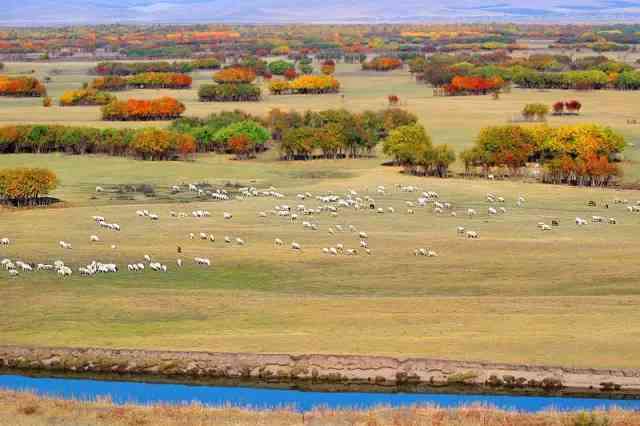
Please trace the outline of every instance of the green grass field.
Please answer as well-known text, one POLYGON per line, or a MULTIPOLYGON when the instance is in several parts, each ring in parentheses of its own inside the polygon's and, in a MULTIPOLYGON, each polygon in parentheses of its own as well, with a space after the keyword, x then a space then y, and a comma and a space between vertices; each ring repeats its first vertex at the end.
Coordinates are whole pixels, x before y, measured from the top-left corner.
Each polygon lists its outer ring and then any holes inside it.
MULTIPOLYGON (((639 367, 640 335, 640 263, 640 218, 612 201, 615 197, 640 200, 637 192, 563 187, 518 182, 405 177, 398 169, 380 166, 382 158, 334 161, 279 162, 272 151, 253 161, 241 162, 217 155, 200 155, 195 162, 148 162, 99 156, 31 155, 0 155, 0 166, 44 166, 56 171, 62 183, 53 196, 64 200, 64 208, 0 211, 0 235, 16 242, 0 251, 0 256, 45 264, 59 258, 76 267, 95 259, 127 265, 148 254, 170 266, 168 274, 122 272, 90 278, 60 278, 51 272, 36 272, 12 278, 0 270, 0 342, 10 344, 125 347, 189 350, 408 355, 461 359, 603 367, 639 367), (257 214, 280 204, 298 205, 297 192, 344 194, 349 188, 374 197, 380 207, 395 207, 396 213, 343 210, 334 219, 325 212, 312 219, 321 229, 312 232, 275 215, 260 219, 257 214), (224 202, 200 201, 185 195, 171 196, 169 186, 199 180, 221 187, 227 183, 266 188, 273 185, 288 196, 283 200, 263 198, 224 202), (459 216, 435 215, 431 208, 418 208, 415 215, 407 215, 405 203, 419 194, 395 191, 396 183, 439 192, 442 200, 451 202, 459 216), (369 234, 372 255, 330 257, 321 249, 338 243, 357 248, 360 239, 350 231, 331 236, 326 231, 337 224, 351 225, 369 234), (109 192, 116 184, 153 184, 156 197, 109 192), (507 214, 488 218, 486 192, 506 197, 507 214), (618 225, 574 226, 575 216, 591 219, 592 214, 618 218, 618 225), (189 213, 196 208, 207 208, 213 216, 206 219, 168 217, 171 210, 189 213), (97 214, 121 225, 121 233, 99 229, 90 218, 97 214), (480 232, 476 242, 456 236, 457 225, 480 232), (144 207, 162 216, 158 223, 137 217, 135 211, 144 207), (217 243, 188 240, 188 233, 214 233, 217 243), (428 246, 440 254, 434 258, 414 257, 413 249, 428 246), (244 238, 246 247, 229 246, 221 241, 225 235, 244 238), (559 219, 561 227, 542 233, 535 224, 559 219), (212 268, 196 267, 191 260, 197 255, 211 258, 212 268), (175 269, 176 246, 181 245, 186 267, 175 269), (60 239, 72 242, 74 249, 64 251, 56 245, 60 239), (292 240, 304 246, 301 254, 287 248, 292 240), (463 212, 471 206, 480 214, 471 220, 463 212), (273 239, 282 238, 288 246, 276 250, 273 239), (528 200, 522 209, 514 205, 520 194, 528 200), (377 185, 387 186, 386 196, 374 194, 377 185), (89 244, 91 234, 100 235, 103 243, 89 244), (94 194, 96 185, 107 187, 108 193, 94 194), (222 219, 225 210, 235 215, 231 222, 222 219), (587 207, 588 200, 597 201, 598 207, 587 207)), ((258 114, 275 107, 298 109, 344 107, 355 110, 385 108, 387 94, 396 92, 430 130, 436 143, 447 142, 459 149, 470 144, 475 133, 484 125, 503 123, 525 103, 579 97, 586 109, 578 118, 550 118, 551 125, 585 120, 608 124, 624 132, 633 143, 640 129, 626 124, 638 107, 635 93, 609 92, 571 93, 515 90, 495 101, 489 97, 434 98, 426 87, 414 85, 407 74, 362 74, 345 65, 338 73, 345 90, 344 103, 339 96, 266 97, 265 102, 234 105, 196 103, 195 90, 172 92, 187 102, 188 114, 205 115, 213 111, 238 107, 258 114)), ((98 125, 98 109, 88 107, 43 109, 37 100, 0 99, 0 123, 51 122, 98 125)), ((57 67, 76 71, 55 76, 49 91, 54 96, 88 78, 81 73, 89 64, 8 64, 9 73, 28 67, 57 67)), ((627 181, 634 182, 639 175, 635 149, 629 149, 625 171, 627 181)), ((307 207, 320 205, 313 200, 304 202, 307 207)))

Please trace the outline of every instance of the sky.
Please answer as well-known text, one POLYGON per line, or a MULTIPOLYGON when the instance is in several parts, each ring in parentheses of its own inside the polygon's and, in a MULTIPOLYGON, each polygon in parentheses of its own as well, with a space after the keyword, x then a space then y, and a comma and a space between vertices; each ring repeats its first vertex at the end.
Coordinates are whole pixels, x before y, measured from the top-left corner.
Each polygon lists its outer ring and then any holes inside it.
POLYGON ((446 0, 329 0, 306 2, 298 0, 0 0, 0 25, 9 26, 113 23, 366 23, 387 22, 391 23, 414 22, 495 21, 552 22, 621 21, 640 22, 640 0, 446 0))

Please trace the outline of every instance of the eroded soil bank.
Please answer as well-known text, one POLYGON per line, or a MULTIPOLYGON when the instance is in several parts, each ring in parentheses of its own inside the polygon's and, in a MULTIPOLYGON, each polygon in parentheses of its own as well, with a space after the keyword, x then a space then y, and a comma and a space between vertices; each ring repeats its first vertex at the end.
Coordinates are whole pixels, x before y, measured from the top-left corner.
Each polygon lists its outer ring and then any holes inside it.
POLYGON ((441 391, 591 396, 607 398, 640 398, 640 369, 593 369, 455 361, 420 358, 316 354, 304 355, 164 351, 88 348, 47 348, 0 346, 0 369, 18 373, 64 375, 97 375, 126 380, 166 381, 188 383, 209 383, 233 385, 247 384, 261 386, 297 388, 310 390, 394 391, 425 392, 441 391))

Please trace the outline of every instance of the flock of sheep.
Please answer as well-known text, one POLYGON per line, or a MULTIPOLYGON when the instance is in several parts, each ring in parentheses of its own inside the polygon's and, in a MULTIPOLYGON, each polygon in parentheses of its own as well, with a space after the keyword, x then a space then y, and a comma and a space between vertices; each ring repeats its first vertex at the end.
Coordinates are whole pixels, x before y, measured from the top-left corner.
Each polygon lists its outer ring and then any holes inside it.
MULTIPOLYGON (((321 228, 319 220, 324 214, 336 219, 343 210, 371 212, 377 215, 396 214, 396 207, 390 206, 384 208, 378 205, 374 197, 386 198, 390 191, 383 186, 378 186, 372 196, 368 193, 361 195, 351 188, 340 194, 330 192, 313 196, 310 192, 300 193, 295 196, 295 205, 277 204, 270 210, 257 212, 258 220, 274 217, 287 223, 300 224, 305 231, 317 231, 321 228)), ((326 228, 329 235, 337 238, 338 234, 353 235, 353 247, 346 247, 342 242, 322 248, 322 254, 329 256, 357 256, 361 251, 369 255, 373 254, 368 233, 348 224, 334 224, 326 228)), ((447 214, 455 218, 459 214, 450 202, 443 201, 436 191, 422 191, 416 186, 396 185, 392 190, 399 191, 407 199, 410 193, 420 193, 415 199, 405 200, 406 214, 413 215, 418 208, 430 208, 435 215, 447 214)), ((233 196, 225 190, 205 191, 196 184, 189 184, 186 190, 231 203, 237 200, 242 200, 252 197, 271 197, 283 200, 286 196, 272 187, 263 191, 252 188, 240 188, 237 195, 233 196)), ((62 277, 70 277, 74 271, 61 260, 48 264, 37 264, 6 258, 0 261, 0 265, 12 276, 35 271, 53 271, 62 277)), ((145 253, 139 261, 127 264, 126 270, 130 272, 141 272, 147 269, 165 274, 169 269, 168 265, 155 260, 145 253)), ((121 270, 116 263, 109 262, 95 261, 75 269, 80 276, 92 276, 103 273, 115 273, 121 270)), ((507 214, 505 198, 489 192, 486 197, 488 217, 507 214)), ((190 218, 196 219, 211 218, 211 213, 200 208, 189 213, 170 211, 169 217, 173 219, 190 218)), ((95 215, 90 218, 102 229, 121 232, 120 224, 109 222, 101 215, 95 215)), ((282 248, 288 245, 292 251, 303 252, 303 245, 296 240, 286 244, 282 238, 275 238, 274 243, 275 248, 282 248)), ((216 242, 215 236, 209 232, 187 233, 187 239, 216 242)), ((136 216, 156 222, 161 220, 160 214, 143 209, 135 211, 136 216)), ((472 239, 479 239, 479 232, 458 225, 457 235, 472 239)), ((430 247, 420 247, 413 250, 414 256, 437 257, 438 253, 430 247)), ((246 246, 246 241, 242 238, 225 235, 223 241, 229 245, 246 246)), ((611 217, 592 216, 591 223, 617 224, 617 220, 611 217)), ((212 263, 208 257, 196 256, 192 259, 196 266, 209 267, 212 263)), ((559 222, 554 219, 550 225, 539 221, 537 227, 543 231, 551 231, 553 226, 559 226, 559 222)), ((73 250, 72 243, 60 240, 58 244, 64 250, 73 250)), ((13 243, 7 236, 0 239, 0 249, 13 243)), ((627 206, 628 212, 640 212, 640 203, 627 206)), ((466 208, 466 214, 470 219, 478 214, 475 208, 466 208)), ((89 236, 89 243, 101 243, 101 238, 95 234, 89 236)), ((515 205, 519 208, 525 206, 526 198, 519 196, 515 205)), ((233 221, 233 214, 225 211, 222 216, 223 221, 233 221)), ((184 266, 184 260, 179 255, 174 264, 178 269, 184 266)), ((583 226, 589 223, 584 219, 576 216, 575 225, 583 226)), ((615 199, 614 204, 630 204, 627 200, 615 199)), ((172 193, 182 191, 181 186, 171 186, 172 193)), ((113 243, 110 249, 117 250, 117 246, 113 243)), ((98 186, 97 192, 105 191, 98 186)))

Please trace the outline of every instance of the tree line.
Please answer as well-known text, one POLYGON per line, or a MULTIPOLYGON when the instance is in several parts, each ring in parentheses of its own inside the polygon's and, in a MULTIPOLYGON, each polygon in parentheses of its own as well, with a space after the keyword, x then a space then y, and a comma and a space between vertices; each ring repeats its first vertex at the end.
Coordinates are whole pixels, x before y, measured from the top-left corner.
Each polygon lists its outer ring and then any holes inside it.
POLYGON ((212 70, 220 68, 222 64, 217 58, 204 58, 190 61, 180 62, 169 62, 165 61, 147 62, 100 62, 95 67, 90 70, 90 74, 105 76, 126 76, 150 72, 173 73, 188 73, 197 70, 212 70))
POLYGON ((0 76, 0 96, 13 97, 41 97, 46 96, 47 92, 46 88, 37 78, 22 76, 18 77, 8 76, 0 76))
POLYGON ((340 89, 340 82, 334 77, 330 75, 302 75, 291 81, 279 80, 270 81, 269 88, 272 95, 296 94, 318 94, 337 93, 340 89))
POLYGON ((169 160, 187 157, 196 152, 196 142, 190 135, 179 132, 152 128, 148 129, 118 129, 108 128, 104 129, 85 127, 54 125, 21 125, 0 127, 0 153, 4 154, 17 153, 44 153, 59 152, 78 155, 87 154, 105 154, 115 156, 129 156, 142 159, 157 160, 169 160))
POLYGON ((125 101, 121 101, 115 100, 101 107, 102 120, 109 121, 138 121, 161 120, 172 120, 178 118, 185 110, 184 104, 171 97, 164 97, 152 100, 145 100, 129 99, 125 101))

